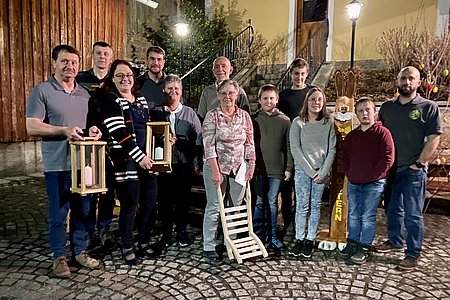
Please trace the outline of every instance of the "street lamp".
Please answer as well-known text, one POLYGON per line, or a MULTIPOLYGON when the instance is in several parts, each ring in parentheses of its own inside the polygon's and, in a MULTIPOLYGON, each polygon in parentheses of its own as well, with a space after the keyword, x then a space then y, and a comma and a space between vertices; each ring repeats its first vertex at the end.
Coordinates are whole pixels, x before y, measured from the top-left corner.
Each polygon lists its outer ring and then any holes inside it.
MULTIPOLYGON (((175 24, 175 26, 176 34, 180 37, 181 65, 181 72, 179 73, 183 73, 184 71, 184 54, 183 43, 184 39, 187 35, 189 30, 188 28, 189 24, 183 22, 179 22, 175 24)), ((180 74, 181 77, 184 74, 180 74)))
POLYGON ((357 0, 353 0, 347 5, 346 6, 349 17, 352 22, 352 33, 351 48, 351 52, 350 69, 353 69, 354 61, 354 57, 355 37, 356 22, 359 18, 360 14, 363 4, 361 3, 357 0))

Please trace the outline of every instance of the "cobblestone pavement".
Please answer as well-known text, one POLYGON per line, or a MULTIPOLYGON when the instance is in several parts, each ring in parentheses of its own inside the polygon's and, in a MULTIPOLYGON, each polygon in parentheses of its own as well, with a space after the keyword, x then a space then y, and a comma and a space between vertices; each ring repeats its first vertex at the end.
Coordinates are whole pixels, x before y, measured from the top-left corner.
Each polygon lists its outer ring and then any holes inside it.
MULTIPOLYGON (((47 200, 42 176, 12 178, 0 181, 0 300, 9 299, 303 299, 450 299, 450 229, 450 216, 426 214, 425 219, 426 228, 423 255, 418 268, 410 272, 399 272, 394 268, 401 258, 401 254, 376 255, 367 263, 361 266, 347 265, 343 262, 335 260, 333 253, 317 250, 309 261, 289 257, 286 252, 276 254, 272 252, 267 259, 260 258, 246 261, 241 265, 227 259, 213 265, 202 258, 201 210, 193 212, 195 221, 188 229, 194 244, 186 248, 171 246, 165 254, 156 260, 146 260, 138 268, 124 265, 118 250, 104 257, 104 269, 92 271, 82 269, 75 271, 69 279, 57 279, 51 276, 51 256, 48 246, 46 225, 47 211, 47 200)), ((381 210, 378 214, 378 225, 377 243, 385 239, 385 219, 381 210)), ((292 246, 292 233, 284 239, 292 246)))

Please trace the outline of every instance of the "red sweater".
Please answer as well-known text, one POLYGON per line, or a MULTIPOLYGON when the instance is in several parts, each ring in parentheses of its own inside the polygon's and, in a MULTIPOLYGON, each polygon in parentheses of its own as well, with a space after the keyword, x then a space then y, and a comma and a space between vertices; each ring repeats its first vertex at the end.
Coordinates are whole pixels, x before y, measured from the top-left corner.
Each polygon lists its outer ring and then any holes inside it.
POLYGON ((350 182, 355 184, 362 183, 370 183, 387 177, 389 171, 394 162, 395 157, 394 144, 392 137, 388 129, 382 126, 381 121, 375 121, 374 125, 365 131, 358 127, 349 133, 344 141, 342 159, 342 165, 343 171, 350 182))

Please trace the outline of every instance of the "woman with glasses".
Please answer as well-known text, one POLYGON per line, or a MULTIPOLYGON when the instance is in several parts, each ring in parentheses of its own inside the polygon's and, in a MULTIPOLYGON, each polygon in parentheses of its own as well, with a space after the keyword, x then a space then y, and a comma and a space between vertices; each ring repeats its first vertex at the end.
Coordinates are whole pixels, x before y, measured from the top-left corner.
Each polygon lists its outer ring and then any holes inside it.
POLYGON ((296 245, 288 252, 294 256, 302 256, 306 258, 311 257, 314 249, 314 244, 319 223, 321 199, 325 186, 335 155, 335 151, 336 140, 333 122, 329 117, 326 108, 326 99, 322 90, 316 87, 311 87, 307 94, 301 110, 298 117, 293 120, 290 130, 290 147, 292 155, 294 159, 295 171, 294 181, 296 194, 295 229, 296 245), (308 212, 309 212, 307 235, 306 232, 306 224, 308 212))
POLYGON ((241 205, 246 188, 235 181, 235 177, 241 166, 246 168, 245 181, 250 180, 253 176, 256 157, 253 136, 253 128, 251 119, 248 113, 237 107, 236 102, 240 86, 233 80, 227 79, 218 84, 217 90, 219 107, 208 112, 203 123, 202 134, 204 149, 204 161, 203 174, 207 200, 204 216, 203 233, 204 242, 203 246, 205 258, 218 262, 220 258, 216 250, 217 243, 215 239, 217 232, 219 217, 219 211, 217 191, 219 185, 224 194, 229 193, 225 198, 230 198, 234 206, 241 205))
POLYGON ((126 60, 116 60, 112 63, 108 77, 102 87, 104 94, 100 113, 105 127, 102 131, 108 142, 108 152, 114 166, 115 184, 117 195, 120 202, 119 227, 122 246, 123 258, 128 265, 138 265, 141 261, 134 252, 132 232, 138 205, 139 205, 140 216, 137 221, 138 235, 138 245, 144 255, 151 256, 155 254, 149 246, 149 218, 156 201, 157 189, 156 176, 148 174, 153 162, 145 152, 146 124, 149 117, 147 100, 139 95, 139 87, 134 77, 132 67, 126 60))

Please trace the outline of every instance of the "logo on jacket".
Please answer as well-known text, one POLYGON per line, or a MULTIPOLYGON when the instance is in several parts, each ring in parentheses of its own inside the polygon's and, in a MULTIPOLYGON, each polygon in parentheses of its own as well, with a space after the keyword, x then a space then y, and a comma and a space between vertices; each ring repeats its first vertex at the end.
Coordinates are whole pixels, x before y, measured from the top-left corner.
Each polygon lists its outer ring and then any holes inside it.
POLYGON ((409 114, 409 118, 412 120, 415 120, 419 119, 420 115, 420 111, 416 109, 412 110, 409 114))

